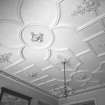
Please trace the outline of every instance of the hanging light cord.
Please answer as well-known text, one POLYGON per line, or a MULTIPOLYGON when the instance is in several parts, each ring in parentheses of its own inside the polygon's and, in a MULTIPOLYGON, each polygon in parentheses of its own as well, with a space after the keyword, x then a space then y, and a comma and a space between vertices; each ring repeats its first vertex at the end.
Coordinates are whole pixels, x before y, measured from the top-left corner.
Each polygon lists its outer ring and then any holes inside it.
POLYGON ((66 65, 66 61, 63 61, 64 69, 64 97, 67 97, 68 95, 67 83, 66 76, 66 69, 65 71, 66 65))

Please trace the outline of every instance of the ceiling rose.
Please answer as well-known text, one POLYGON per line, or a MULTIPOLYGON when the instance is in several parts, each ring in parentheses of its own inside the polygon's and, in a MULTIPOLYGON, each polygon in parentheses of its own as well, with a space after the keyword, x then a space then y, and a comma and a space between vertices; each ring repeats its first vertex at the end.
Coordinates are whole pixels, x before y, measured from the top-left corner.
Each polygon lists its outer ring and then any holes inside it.
POLYGON ((47 27, 46 26, 34 25, 29 25, 23 29, 21 35, 22 41, 30 47, 33 48, 38 49, 47 48, 51 46, 54 40, 54 36, 52 31, 47 27))
POLYGON ((91 79, 92 75, 90 72, 87 72, 80 71, 73 73, 71 77, 71 79, 79 82, 85 82, 91 79))

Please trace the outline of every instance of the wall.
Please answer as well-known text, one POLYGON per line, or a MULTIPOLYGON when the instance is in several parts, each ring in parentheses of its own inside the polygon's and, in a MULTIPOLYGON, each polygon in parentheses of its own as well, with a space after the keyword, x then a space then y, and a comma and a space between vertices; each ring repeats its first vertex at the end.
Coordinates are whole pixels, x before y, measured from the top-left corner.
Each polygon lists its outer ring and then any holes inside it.
POLYGON ((38 100, 40 100, 50 105, 57 105, 57 100, 53 97, 48 95, 48 96, 44 93, 38 92, 38 90, 35 90, 30 88, 25 85, 21 84, 18 82, 17 82, 14 80, 10 78, 6 77, 5 76, 0 74, 0 88, 4 86, 5 87, 13 90, 28 96, 32 97, 32 100, 31 105, 37 105, 38 100))
POLYGON ((72 105, 70 104, 83 101, 87 100, 86 101, 90 99, 95 99, 96 105, 105 105, 105 88, 101 88, 103 89, 99 89, 94 91, 81 94, 73 96, 70 96, 72 97, 65 99, 67 100, 63 99, 59 101, 59 105, 72 105))

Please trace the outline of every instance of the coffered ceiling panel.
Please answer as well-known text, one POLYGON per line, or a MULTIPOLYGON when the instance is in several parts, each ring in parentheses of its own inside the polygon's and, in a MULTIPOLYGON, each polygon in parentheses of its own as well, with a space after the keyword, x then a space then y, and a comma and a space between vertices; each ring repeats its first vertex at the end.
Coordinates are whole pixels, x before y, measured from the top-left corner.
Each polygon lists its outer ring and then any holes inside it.
POLYGON ((56 21, 58 9, 58 5, 56 4, 55 0, 50 0, 52 1, 46 0, 41 1, 43 0, 36 0, 32 1, 34 0, 29 1, 31 0, 26 0, 23 4, 21 10, 23 20, 25 24, 35 23, 38 24, 47 25, 51 25, 56 21))
POLYGON ((35 85, 37 85, 44 82, 48 81, 52 79, 52 77, 51 77, 46 74, 46 75, 40 77, 30 82, 33 83, 35 85))
POLYGON ((0 69, 4 74, 6 73, 9 75, 6 75, 19 82, 35 89, 36 86, 40 90, 44 91, 46 93, 60 98, 60 97, 64 96, 64 68, 65 68, 66 82, 67 89, 68 95, 73 95, 79 91, 83 91, 88 89, 97 87, 97 86, 105 84, 105 9, 104 4, 105 6, 105 0, 46 0, 1 0, 0 3, 0 69), (64 66, 65 61, 65 67, 64 66))
POLYGON ((80 68, 84 70, 83 71, 85 70, 86 72, 87 70, 91 72, 94 71, 95 71, 95 70, 99 65, 99 61, 97 57, 94 53, 90 51, 90 52, 84 54, 80 56, 79 57, 80 61, 81 59, 82 64, 80 68), (93 66, 88 66, 91 65, 93 66))
POLYGON ((54 32, 56 37, 53 46, 52 44, 52 48, 57 49, 70 48, 74 53, 78 53, 87 49, 88 48, 86 43, 82 42, 78 37, 77 34, 73 28, 65 27, 60 27, 55 29, 54 28, 54 32))
POLYGON ((105 51, 105 33, 104 32, 100 34, 93 38, 88 41, 90 45, 94 52, 98 55, 103 54, 105 51))

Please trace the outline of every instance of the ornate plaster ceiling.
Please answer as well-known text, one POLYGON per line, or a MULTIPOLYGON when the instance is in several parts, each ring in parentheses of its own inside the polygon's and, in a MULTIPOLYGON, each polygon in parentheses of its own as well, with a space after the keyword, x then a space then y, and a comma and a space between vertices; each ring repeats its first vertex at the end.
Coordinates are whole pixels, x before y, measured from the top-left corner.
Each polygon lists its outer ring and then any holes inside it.
POLYGON ((66 59, 67 61, 66 68, 66 72, 68 89, 74 92, 79 90, 86 89, 100 85, 105 83, 105 7, 104 9, 105 1, 103 0, 0 0, 0 69, 5 72, 24 81, 49 93, 58 97, 61 97, 63 94, 63 69, 62 60, 66 59))

